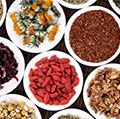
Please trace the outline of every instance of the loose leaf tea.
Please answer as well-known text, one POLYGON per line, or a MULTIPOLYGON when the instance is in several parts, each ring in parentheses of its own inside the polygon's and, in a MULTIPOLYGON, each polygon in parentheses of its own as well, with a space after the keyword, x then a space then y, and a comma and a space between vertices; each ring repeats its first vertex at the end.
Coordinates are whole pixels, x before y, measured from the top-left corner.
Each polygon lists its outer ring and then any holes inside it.
POLYGON ((120 0, 113 0, 113 1, 117 6, 118 7, 120 8, 120 0))
POLYGON ((87 2, 89 0, 63 0, 66 2, 74 4, 81 4, 87 2))
POLYGON ((0 0, 0 20, 1 20, 3 13, 3 8, 2 1, 0 0))
POLYGON ((85 13, 84 13, 77 18, 72 25, 70 32, 70 43, 73 50, 76 54, 78 56, 82 59, 82 60, 96 63, 107 60, 108 59, 112 57, 118 49, 119 48, 120 40, 120 29, 117 23, 113 17, 108 13, 104 11, 100 10, 92 10, 94 11, 89 11, 85 13))

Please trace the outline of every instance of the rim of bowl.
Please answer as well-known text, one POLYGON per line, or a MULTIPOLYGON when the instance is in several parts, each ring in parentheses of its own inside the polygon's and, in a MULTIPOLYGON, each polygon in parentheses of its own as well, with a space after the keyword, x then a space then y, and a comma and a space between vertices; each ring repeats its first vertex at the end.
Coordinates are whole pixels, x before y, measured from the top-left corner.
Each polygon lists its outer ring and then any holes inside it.
POLYGON ((117 23, 120 29, 120 20, 119 18, 115 13, 108 9, 104 7, 98 6, 91 6, 86 8, 85 8, 81 10, 79 10, 74 14, 73 15, 68 22, 66 27, 65 34, 65 39, 64 37, 66 47, 70 54, 80 63, 84 65, 89 66, 95 67, 106 64, 112 61, 113 60, 119 55, 120 51, 120 44, 118 48, 118 49, 113 56, 110 56, 112 57, 104 61, 96 63, 83 60, 76 55, 71 47, 69 40, 69 33, 71 29, 71 26, 76 18, 82 14, 89 11, 96 10, 101 10, 106 12, 110 14, 114 18, 117 23))
POLYGON ((21 101, 26 102, 24 103, 28 106, 30 106, 30 103, 31 105, 35 110, 36 117, 40 116, 39 117, 39 119, 43 119, 42 118, 41 114, 37 107, 31 100, 26 97, 22 95, 16 94, 8 94, 0 97, 0 102, 5 101, 3 100, 7 101, 11 100, 16 101, 21 101), (27 105, 27 103, 28 103, 28 104, 27 105))
MULTIPOLYGON (((54 39, 55 40, 56 40, 56 42, 54 41, 52 42, 55 42, 55 43, 51 45, 50 44, 50 49, 49 47, 49 45, 47 49, 45 48, 44 50, 40 50, 40 45, 39 48, 35 49, 32 49, 26 46, 25 48, 23 44, 19 44, 15 42, 11 36, 11 33, 7 30, 9 30, 7 23, 8 25, 8 19, 10 19, 9 16, 9 14, 12 8, 16 3, 20 3, 18 0, 15 0, 11 5, 8 10, 6 17, 6 21, 5 24, 7 32, 8 35, 12 42, 23 51, 30 53, 40 53, 48 51, 52 49, 58 45, 62 39, 64 35, 65 31, 66 23, 66 19, 65 14, 62 7, 60 5, 56 0, 53 0, 54 4, 61 14, 61 19, 64 19, 63 24, 61 23, 63 26, 62 25, 63 29, 59 29, 61 32, 58 38, 54 39)), ((23 0, 19 0, 21 1, 23 0)), ((20 4, 16 4, 18 5, 20 4)), ((57 33, 56 35, 58 35, 57 33)))
MULTIPOLYGON (((96 68, 88 75, 84 84, 83 91, 83 100, 86 107, 89 112, 93 117, 97 119, 102 119, 100 118, 105 119, 106 119, 104 114, 99 115, 99 113, 95 113, 91 106, 90 107, 89 102, 90 98, 87 96, 87 92, 86 92, 90 83, 93 79, 93 78, 96 74, 99 69, 104 69, 105 67, 109 67, 117 69, 119 69, 120 72, 120 64, 116 63, 110 63, 108 64, 107 64, 100 66, 96 68)), ((114 119, 113 117, 112 119, 114 119)))
MULTIPOLYGON (((23 85, 26 93, 29 98, 38 106, 43 109, 50 111, 56 111, 64 109, 70 106, 77 100, 81 93, 83 88, 83 74, 82 70, 80 66, 74 58, 73 58, 68 54, 61 51, 53 50, 51 51, 44 52, 40 54, 39 54, 32 58, 30 62, 28 64, 25 70, 23 81, 23 85), (56 54, 59 58, 59 54, 60 56, 60 58, 64 58, 63 55, 65 55, 65 58, 69 58, 72 63, 73 67, 74 66, 76 67, 74 68, 79 67, 79 72, 80 72, 78 76, 80 79, 80 81, 78 85, 79 86, 79 90, 78 91, 78 86, 76 90, 77 90, 75 95, 73 96, 69 102, 70 103, 68 103, 64 105, 54 105, 50 106, 52 105, 47 105, 42 102, 40 102, 35 98, 33 94, 30 90, 28 86, 26 88, 26 83, 25 79, 30 80, 26 77, 28 77, 28 71, 30 71, 31 65, 34 62, 34 64, 38 61, 38 60, 37 61, 35 60, 39 57, 40 57, 39 61, 41 58, 48 56, 46 55, 49 54, 48 57, 52 57, 51 56, 56 54), (74 62, 75 64, 75 65, 73 64, 74 62), (34 61, 36 61, 36 62, 35 63, 34 61)), ((78 69, 76 69, 77 73, 78 75, 78 69)))
POLYGON ((63 0, 57 0, 60 4, 67 8, 74 9, 78 9, 82 8, 87 7, 95 3, 97 0, 88 0, 87 2, 78 4, 74 4, 67 2, 66 2, 63 0))
POLYGON ((0 27, 1 27, 5 19, 6 14, 7 10, 7 7, 6 0, 1 0, 3 7, 3 12, 0 22, 0 27))
POLYGON ((114 0, 108 0, 109 2, 109 3, 113 9, 114 11, 120 15, 120 8, 116 6, 118 5, 114 4, 116 3, 112 1, 114 0))
MULTIPOLYGON (((58 112, 57 112, 50 117, 49 119, 57 119, 59 116, 64 115, 68 115, 69 114, 79 116, 86 115, 88 116, 86 117, 90 117, 88 118, 93 119, 93 117, 88 113, 82 110, 74 108, 70 108, 62 110, 58 112), (81 114, 82 114, 83 115, 81 115, 81 114)), ((82 116, 82 118, 83 118, 83 117, 82 116)))

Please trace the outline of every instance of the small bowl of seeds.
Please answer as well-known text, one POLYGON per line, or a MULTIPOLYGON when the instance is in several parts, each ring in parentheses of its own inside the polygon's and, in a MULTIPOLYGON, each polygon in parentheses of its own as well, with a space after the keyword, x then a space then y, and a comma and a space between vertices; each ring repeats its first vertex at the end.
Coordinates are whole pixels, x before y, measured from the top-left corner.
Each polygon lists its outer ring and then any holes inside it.
POLYGON ((120 15, 120 0, 109 0, 109 2, 114 11, 120 15))
POLYGON ((78 9, 90 6, 91 5, 97 1, 98 0, 57 0, 59 3, 65 7, 72 9, 78 9))
POLYGON ((26 97, 15 94, 10 94, 0 97, 0 119, 14 119, 12 118, 17 119, 42 119, 41 115, 39 111, 35 105, 28 99, 26 97))
POLYGON ((7 9, 6 0, 0 0, 0 27, 1 27, 5 19, 7 9))

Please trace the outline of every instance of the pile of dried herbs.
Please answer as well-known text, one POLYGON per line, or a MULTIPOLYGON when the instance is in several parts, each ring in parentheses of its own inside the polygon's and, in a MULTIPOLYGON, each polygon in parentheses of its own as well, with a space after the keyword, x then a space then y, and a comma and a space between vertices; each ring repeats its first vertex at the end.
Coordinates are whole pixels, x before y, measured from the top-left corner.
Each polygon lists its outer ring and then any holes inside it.
POLYGON ((81 4, 87 2, 89 0, 63 0, 66 2, 73 4, 81 4))
POLYGON ((116 5, 116 6, 120 8, 120 0, 113 0, 113 1, 116 5))
POLYGON ((0 20, 2 18, 3 12, 3 8, 2 1, 0 0, 0 20))
POLYGON ((61 116, 57 118, 59 119, 82 119, 80 117, 73 115, 61 115, 61 116))

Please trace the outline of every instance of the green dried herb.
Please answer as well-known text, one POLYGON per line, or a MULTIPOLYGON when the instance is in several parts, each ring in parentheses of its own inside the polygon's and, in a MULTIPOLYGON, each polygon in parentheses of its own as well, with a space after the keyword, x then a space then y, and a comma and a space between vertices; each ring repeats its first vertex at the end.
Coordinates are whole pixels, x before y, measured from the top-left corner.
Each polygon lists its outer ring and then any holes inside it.
POLYGON ((80 4, 85 3, 89 0, 63 0, 66 2, 74 4, 80 4))
POLYGON ((61 115, 61 116, 57 118, 59 119, 82 119, 80 117, 73 115, 61 115))
POLYGON ((113 1, 116 5, 116 6, 120 8, 120 0, 113 0, 113 1))

